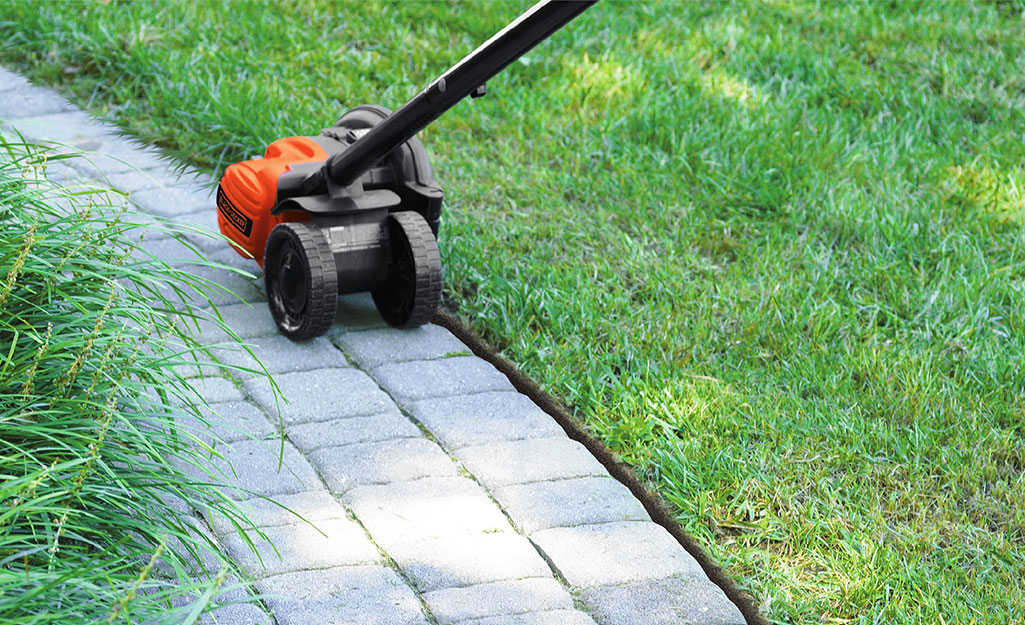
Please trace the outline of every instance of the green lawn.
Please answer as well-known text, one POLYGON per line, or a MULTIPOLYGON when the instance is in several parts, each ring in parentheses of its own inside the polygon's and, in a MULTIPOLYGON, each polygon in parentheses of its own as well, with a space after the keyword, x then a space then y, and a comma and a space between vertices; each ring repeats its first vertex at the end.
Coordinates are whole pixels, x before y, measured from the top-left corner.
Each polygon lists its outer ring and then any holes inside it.
MULTIPOLYGON (((1025 17, 1016 4, 602 3, 490 83, 487 98, 461 104, 422 134, 447 197, 442 243, 448 292, 464 319, 555 395, 671 502, 682 525, 754 596, 770 619, 786 623, 1003 623, 1025 621, 1025 106, 1025 17)), ((7 3, 0 7, 0 60, 70 94, 83 105, 204 168, 215 169, 257 152, 280 135, 317 133, 347 107, 369 101, 395 107, 527 6, 524 2, 481 5, 290 3, 7 3)))

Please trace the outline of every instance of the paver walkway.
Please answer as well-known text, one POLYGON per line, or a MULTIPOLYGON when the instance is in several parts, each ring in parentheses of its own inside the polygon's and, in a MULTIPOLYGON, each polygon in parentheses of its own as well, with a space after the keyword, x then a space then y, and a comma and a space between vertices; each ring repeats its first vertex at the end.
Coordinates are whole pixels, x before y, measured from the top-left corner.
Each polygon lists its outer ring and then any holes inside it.
MULTIPOLYGON (((448 331, 434 324, 404 332, 384 326, 366 295, 342 297, 336 325, 328 336, 297 344, 279 336, 264 302, 262 284, 224 271, 206 273, 254 305, 243 304, 226 295, 214 298, 228 324, 250 343, 290 403, 282 405, 280 425, 285 435, 283 470, 277 470, 280 433, 274 399, 265 378, 240 373, 241 385, 217 376, 196 382, 222 419, 219 431, 233 445, 224 454, 234 468, 233 484, 277 500, 315 524, 317 529, 262 499, 248 498, 242 503, 281 556, 253 533, 262 562, 222 518, 207 518, 211 532, 253 582, 269 614, 256 605, 231 605, 213 613, 218 622, 236 625, 343 625, 619 625, 743 623, 740 612, 665 529, 651 521, 641 504, 588 453, 490 364, 476 357, 448 331)), ((132 144, 56 95, 0 68, 0 116, 31 140, 57 141, 99 154, 52 171, 61 179, 94 178, 101 172, 140 209, 216 230, 212 181, 202 175, 174 176, 157 151, 132 144)), ((195 239, 217 261, 256 272, 258 268, 215 240, 195 239)), ((155 254, 180 257, 174 241, 154 236, 145 245, 155 254)), ((220 349, 218 358, 239 367, 254 366, 243 351, 220 349)), ((209 344, 226 338, 207 328, 199 336, 209 344)))

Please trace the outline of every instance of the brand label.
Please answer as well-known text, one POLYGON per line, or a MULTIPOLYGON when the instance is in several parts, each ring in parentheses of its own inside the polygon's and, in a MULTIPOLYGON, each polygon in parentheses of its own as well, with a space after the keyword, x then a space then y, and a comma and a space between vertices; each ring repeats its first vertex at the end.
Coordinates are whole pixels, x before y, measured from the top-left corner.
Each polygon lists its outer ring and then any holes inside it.
POLYGON ((217 196, 217 204, 218 210, 224 218, 245 236, 250 236, 252 229, 253 221, 237 209, 232 203, 223 189, 219 185, 217 196))

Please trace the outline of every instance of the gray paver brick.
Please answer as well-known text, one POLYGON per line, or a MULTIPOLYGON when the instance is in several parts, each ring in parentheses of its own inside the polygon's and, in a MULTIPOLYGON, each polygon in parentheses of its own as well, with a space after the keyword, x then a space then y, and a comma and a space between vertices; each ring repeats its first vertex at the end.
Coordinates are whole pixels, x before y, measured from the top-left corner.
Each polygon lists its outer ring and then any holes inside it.
POLYGON ((423 437, 423 433, 408 419, 397 413, 387 413, 364 417, 353 417, 328 421, 293 425, 288 427, 288 437, 305 454, 324 447, 333 447, 359 443, 376 442, 400 438, 416 438, 423 437))
POLYGON ((415 402, 408 407, 410 414, 427 428, 448 450, 506 440, 555 437, 565 434, 560 426, 527 397, 515 392, 489 392, 470 395, 431 399, 415 402))
POLYGON ((310 464, 289 442, 285 441, 282 463, 279 471, 279 443, 275 441, 255 441, 247 440, 234 443, 221 451, 223 458, 212 458, 209 463, 224 473, 214 473, 224 483, 230 486, 224 493, 236 499, 242 499, 257 495, 270 496, 322 489, 321 481, 310 464))
MULTIPOLYGON (((304 523, 303 519, 315 524, 323 520, 347 518, 344 508, 325 489, 285 495, 275 495, 272 501, 255 497, 238 502, 239 509, 256 528, 264 528, 291 524, 304 523)), ((207 518, 217 536, 235 533, 237 530, 230 520, 219 514, 207 514, 207 518)), ((240 525, 249 526, 240 522, 240 525)))
POLYGON ((64 98, 49 90, 31 86, 22 86, 13 90, 4 92, 4 97, 0 99, 0 119, 15 119, 25 117, 33 117, 72 110, 74 109, 64 98))
POLYGON ((256 581, 256 585, 280 625, 428 625, 419 602, 410 588, 390 569, 379 566, 355 566, 284 574, 256 581))
MULTIPOLYGON (((217 307, 225 324, 239 336, 243 339, 249 339, 277 335, 278 331, 266 303, 239 303, 237 304, 217 307)), ((198 330, 195 334, 197 339, 202 343, 208 345, 224 342, 234 342, 231 338, 211 321, 200 321, 198 330)), ((190 325, 194 326, 193 322, 189 321, 190 325)))
POLYGON ((513 533, 513 529, 500 510, 472 480, 459 478, 464 484, 455 484, 453 479, 420 479, 412 489, 409 482, 357 488, 347 494, 346 501, 377 543, 387 550, 397 543, 463 535, 502 532, 513 533))
POLYGON ((428 398, 513 389, 509 380, 489 363, 475 356, 461 356, 434 360, 384 364, 373 370, 372 375, 381 385, 400 401, 410 402, 428 398))
POLYGON ((423 598, 432 613, 441 625, 447 625, 463 621, 493 616, 510 615, 544 610, 573 609, 573 599, 555 578, 530 578, 520 580, 504 581, 459 588, 442 589, 424 594, 423 598))
POLYGON ((453 452, 474 476, 491 489, 512 484, 590 476, 608 476, 607 471, 586 449, 582 444, 563 436, 553 438, 500 442, 493 444, 462 448, 453 452))
POLYGON ((159 577, 166 576, 171 578, 175 575, 170 561, 177 555, 180 565, 194 575, 205 578, 217 574, 224 566, 224 556, 209 546, 216 543, 215 538, 198 517, 190 514, 178 519, 187 534, 200 545, 191 553, 185 547, 181 539, 175 536, 168 537, 166 544, 166 550, 157 563, 154 569, 159 577))
POLYGON ((481 492, 480 486, 471 479, 464 477, 453 477, 429 477, 420 479, 383 484, 361 486, 348 491, 342 499, 347 504, 352 504, 357 497, 368 497, 374 500, 382 500, 392 498, 400 500, 408 500, 416 498, 428 499, 432 497, 475 495, 481 492))
POLYGON ((343 494, 349 489, 359 485, 378 484, 429 477, 443 477, 457 475, 456 466, 434 442, 420 438, 410 438, 371 443, 364 443, 321 449, 310 454, 310 459, 319 470, 330 490, 337 494, 343 494))
POLYGON ((571 585, 582 588, 669 577, 675 575, 704 578, 704 574, 699 565, 665 529, 651 522, 624 522, 542 530, 531 535, 531 538, 571 585))
MULTIPOLYGON (((14 128, 27 139, 44 143, 58 143, 82 150, 95 150, 102 149, 105 143, 113 139, 117 135, 105 127, 98 126, 93 119, 85 111, 69 109, 61 112, 28 116, 15 119, 7 125, 14 128)), ((63 153, 68 151, 59 146, 53 146, 56 151, 63 153)), ((12 94, 4 94, 8 97, 12 94)))
MULTIPOLYGON (((254 594, 251 583, 241 581, 235 574, 227 574, 215 591, 211 598, 211 603, 218 605, 249 601, 254 594)), ((181 608, 187 605, 193 605, 195 601, 200 599, 200 592, 190 591, 171 599, 170 602, 173 608, 181 608)), ((193 580, 204 584, 215 580, 219 573, 193 575, 193 580)), ((178 583, 176 577, 171 577, 170 585, 177 587, 178 583)))
POLYGON ((706 579, 678 577, 621 585, 596 587, 582 592, 582 599, 600 623, 612 625, 683 625, 693 623, 704 625, 743 625, 746 621, 739 610, 718 586, 706 579))
POLYGON ((201 258, 194 248, 190 248, 188 242, 167 236, 155 237, 147 235, 139 245, 139 249, 135 254, 136 258, 143 259, 148 254, 165 262, 185 260, 190 261, 197 261, 201 258))
POLYGON ((190 281, 199 287, 177 280, 176 283, 182 291, 181 295, 165 284, 158 290, 173 304, 177 304, 184 297, 191 305, 201 307, 208 306, 210 302, 218 306, 246 302, 256 302, 263 301, 263 292, 256 286, 254 278, 231 270, 207 265, 200 262, 178 262, 169 264, 176 269, 193 276, 190 281))
MULTIPOLYGON (((346 369, 323 369, 306 372, 276 375, 275 379, 282 393, 291 403, 281 403, 281 415, 286 424, 331 420, 337 418, 399 412, 391 400, 365 372, 350 368, 346 369)), ((244 387, 274 419, 277 414, 277 409, 269 382, 265 378, 249 377, 243 381, 244 387)))
POLYGON ((29 81, 20 75, 0 66, 0 92, 18 90, 30 86, 29 81))
POLYGON ((190 228, 185 234, 203 249, 209 252, 221 252, 230 253, 230 257, 245 260, 249 263, 242 268, 256 275, 262 271, 254 260, 242 256, 232 249, 230 244, 219 231, 216 211, 212 204, 189 213, 185 213, 172 217, 175 221, 190 228))
POLYGON ((171 186, 163 177, 163 168, 152 168, 144 170, 133 170, 125 172, 108 174, 105 181, 114 189, 131 194, 147 189, 159 189, 171 186))
POLYGON ((462 621, 456 625, 595 625, 595 621, 588 615, 576 610, 553 610, 555 611, 535 612, 525 614, 509 615, 462 621))
POLYGON ((356 293, 341 296, 338 301, 338 308, 334 324, 328 334, 332 339, 341 333, 387 327, 377 310, 369 293, 356 293))
POLYGON ((219 606, 213 611, 205 614, 197 621, 204 625, 274 625, 274 620, 259 607, 253 604, 228 604, 219 606))
POLYGON ((222 377, 207 377, 203 378, 193 378, 188 381, 198 393, 202 397, 210 404, 217 403, 243 401, 244 397, 239 389, 232 380, 222 377))
POLYGON ((572 479, 507 486, 496 489, 492 494, 514 521, 517 526, 528 535, 536 531, 548 528, 620 521, 647 521, 651 520, 641 504, 625 486, 611 477, 586 477, 572 479))
MULTIPOLYGON (((300 342, 296 342, 280 335, 250 339, 246 341, 252 354, 240 345, 217 349, 215 353, 219 361, 230 365, 261 373, 260 362, 271 374, 288 373, 336 367, 341 368, 350 366, 343 353, 336 348, 331 342, 322 337, 300 342)), ((240 370, 239 375, 249 374, 240 370)))
POLYGON ((184 236, 194 243, 207 254, 215 256, 223 253, 219 261, 244 270, 256 276, 258 288, 262 291, 263 274, 262 270, 255 261, 247 256, 239 255, 227 240, 219 232, 216 222, 216 214, 210 210, 204 210, 175 218, 174 221, 183 226, 184 236))
POLYGON ((358 524, 348 519, 329 519, 316 522, 315 527, 300 521, 287 525, 269 527, 261 530, 266 536, 266 540, 252 530, 246 531, 260 556, 236 533, 222 536, 221 542, 237 564, 249 574, 258 577, 293 571, 351 565, 380 563, 380 555, 358 524))
POLYGON ((215 201, 208 190, 187 186, 175 186, 167 188, 141 190, 131 195, 132 202, 140 208, 151 213, 167 217, 176 217, 202 211, 215 212, 215 201))
POLYGON ((72 159, 69 164, 86 176, 95 179, 101 179, 112 174, 148 169, 164 165, 166 157, 157 149, 134 142, 130 139, 117 136, 117 128, 108 128, 109 132, 98 149, 86 151, 81 157, 72 159))
POLYGON ((425 592, 447 588, 532 577, 551 577, 551 570, 527 540, 518 534, 503 533, 485 534, 441 538, 417 542, 404 542, 393 545, 388 550, 389 554, 420 591, 425 592))
POLYGON ((340 333, 334 336, 333 340, 363 368, 368 370, 388 362, 393 362, 432 359, 454 354, 471 355, 469 349, 446 329, 436 325, 430 324, 416 328, 408 329, 395 329, 391 328, 365 331, 340 333))
MULTIPOLYGON (((237 401, 233 402, 212 404, 209 409, 203 411, 210 424, 210 428, 215 436, 226 442, 266 438, 275 434, 276 430, 261 409, 251 403, 237 401)), ((196 432, 202 436, 210 436, 204 432, 196 432)))

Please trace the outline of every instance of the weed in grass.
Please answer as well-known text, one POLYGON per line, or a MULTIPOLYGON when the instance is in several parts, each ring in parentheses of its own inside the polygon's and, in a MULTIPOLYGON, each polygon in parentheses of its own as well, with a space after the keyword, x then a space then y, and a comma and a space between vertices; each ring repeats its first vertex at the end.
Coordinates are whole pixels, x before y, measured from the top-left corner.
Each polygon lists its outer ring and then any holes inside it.
MULTIPOLYGON (((772 621, 800 623, 1021 622, 1025 574, 1023 457, 1025 248, 1025 96, 1022 12, 1011 3, 830 3, 600 3, 489 84, 489 96, 460 105, 422 134, 448 201, 441 241, 450 293, 466 319, 533 377, 558 395, 675 506, 681 523, 757 598, 772 621)), ((10 3, 0 10, 1 56, 138 134, 213 170, 261 150, 280 135, 315 133, 346 107, 366 102, 397 105, 524 7, 522 3, 494 4, 485 12, 442 4, 313 2, 280 11, 272 4, 136 3, 89 11, 83 5, 10 3)))
MULTIPOLYGON (((55 186, 42 175, 48 156, 33 147, 0 137, 0 350, 4 354, 0 371, 0 622, 12 624, 126 622, 192 623, 226 587, 226 575, 232 568, 202 531, 202 520, 182 510, 202 508, 247 524, 236 505, 213 484, 199 483, 182 468, 203 469, 208 459, 185 424, 202 418, 203 400, 182 377, 187 359, 212 360, 176 319, 216 321, 216 316, 175 297, 168 284, 184 289, 187 272, 146 256, 136 248, 147 223, 124 209, 124 197, 112 191, 72 189, 55 186), (221 569, 209 571, 197 563, 213 559, 221 569)), ((164 224, 164 236, 179 237, 170 224, 164 224)))

